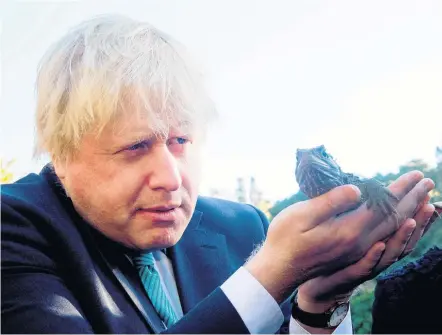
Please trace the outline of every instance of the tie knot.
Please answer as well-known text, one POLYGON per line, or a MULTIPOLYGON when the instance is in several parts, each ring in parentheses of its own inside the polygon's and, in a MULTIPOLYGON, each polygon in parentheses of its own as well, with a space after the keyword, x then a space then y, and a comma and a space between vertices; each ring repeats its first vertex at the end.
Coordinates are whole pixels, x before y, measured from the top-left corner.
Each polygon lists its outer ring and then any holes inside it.
POLYGON ((144 252, 146 253, 142 253, 135 257, 134 258, 135 265, 139 268, 140 267, 146 266, 153 267, 154 265, 154 258, 152 253, 150 252, 144 252))

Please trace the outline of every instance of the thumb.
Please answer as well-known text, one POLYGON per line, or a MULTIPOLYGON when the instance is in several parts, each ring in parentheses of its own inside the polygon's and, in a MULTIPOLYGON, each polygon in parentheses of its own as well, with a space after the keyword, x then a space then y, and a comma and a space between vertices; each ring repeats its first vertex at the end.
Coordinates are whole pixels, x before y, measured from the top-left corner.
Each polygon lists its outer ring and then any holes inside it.
POLYGON ((356 279, 362 276, 369 276, 370 274, 374 274, 374 270, 381 259, 383 255, 387 245, 383 242, 377 242, 370 248, 363 258, 356 263, 352 265, 349 269, 352 277, 356 279))
POLYGON ((377 265, 381 259, 384 252, 386 248, 386 244, 383 242, 378 242, 373 245, 361 259, 355 263, 339 271, 334 275, 331 276, 331 281, 336 280, 337 282, 342 281, 342 282, 351 283, 355 286, 360 284, 374 276, 374 270, 377 265))
POLYGON ((331 275, 329 280, 331 285, 335 284, 338 288, 341 282, 345 287, 345 284, 352 286, 351 290, 352 289, 364 282, 370 279, 376 275, 375 269, 382 257, 386 248, 386 244, 383 242, 378 242, 373 245, 361 259, 355 263, 339 271, 333 275, 331 275))
MULTIPOLYGON (((329 275, 312 279, 312 280, 317 282, 313 285, 315 290, 314 294, 316 301, 328 301, 337 295, 346 296, 350 296, 357 287, 364 282, 374 277, 374 270, 377 264, 380 260, 386 247, 385 243, 381 242, 378 242, 370 248, 368 252, 357 262, 336 272, 329 275)), ((303 284, 304 286, 310 282, 303 284)))
POLYGON ((339 186, 321 195, 306 202, 307 210, 314 226, 322 223, 330 219, 330 218, 353 208, 359 203, 361 192, 355 185, 344 185, 343 186, 339 186))

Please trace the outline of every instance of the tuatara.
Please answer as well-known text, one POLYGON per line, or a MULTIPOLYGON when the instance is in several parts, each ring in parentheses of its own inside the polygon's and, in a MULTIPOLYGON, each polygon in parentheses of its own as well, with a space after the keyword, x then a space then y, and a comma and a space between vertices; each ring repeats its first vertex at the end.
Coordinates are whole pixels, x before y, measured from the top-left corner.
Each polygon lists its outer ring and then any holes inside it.
MULTIPOLYGON (((348 184, 352 184, 358 187, 361 192, 361 200, 360 204, 366 202, 367 208, 377 211, 386 216, 393 214, 397 216, 396 206, 398 199, 394 194, 379 181, 373 178, 365 179, 350 173, 343 172, 333 157, 328 153, 323 145, 307 149, 298 149, 296 155, 297 162, 295 175, 301 191, 309 198, 313 198, 325 193, 338 186, 348 184)), ((432 221, 442 212, 442 204, 437 203, 435 205, 436 209, 432 221)))

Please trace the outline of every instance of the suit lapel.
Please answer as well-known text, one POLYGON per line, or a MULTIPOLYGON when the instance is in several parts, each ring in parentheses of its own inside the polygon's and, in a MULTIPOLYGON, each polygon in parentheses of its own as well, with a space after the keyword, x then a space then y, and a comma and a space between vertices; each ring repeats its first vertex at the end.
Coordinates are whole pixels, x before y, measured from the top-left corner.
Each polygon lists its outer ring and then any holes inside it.
POLYGON ((199 211, 195 211, 191 221, 181 239, 175 246, 170 249, 170 255, 173 265, 174 273, 182 307, 184 313, 186 313, 193 307, 208 295, 218 286, 222 284, 234 271, 228 267, 228 263, 225 236, 211 230, 207 223, 209 222, 204 222, 203 213, 199 211))
MULTIPOLYGON (((183 313, 186 313, 225 281, 234 271, 233 266, 229 266, 227 255, 226 240, 224 235, 211 230, 208 222, 204 222, 203 213, 195 210, 191 220, 180 241, 168 250, 168 255, 171 259, 183 313)), ((102 257, 143 318, 154 333, 159 333, 165 330, 164 325, 150 302, 143 293, 142 283, 130 261, 124 254, 129 251, 119 244, 109 240, 97 232, 100 247, 97 248, 102 257)))
POLYGON ((149 300, 144 293, 143 285, 134 266, 128 256, 131 252, 130 250, 115 242, 111 241, 100 233, 94 230, 97 243, 91 243, 91 245, 95 245, 98 252, 107 266, 111 270, 121 286, 124 290, 136 308, 143 318, 145 322, 152 331, 157 334, 166 330, 166 327, 160 318, 149 300))
POLYGON ((129 270, 125 272, 121 271, 119 267, 111 267, 113 272, 116 277, 138 310, 142 315, 154 333, 158 334, 159 333, 166 330, 166 328, 150 301, 146 298, 145 294, 140 293, 144 290, 140 285, 138 276, 134 272, 129 270))

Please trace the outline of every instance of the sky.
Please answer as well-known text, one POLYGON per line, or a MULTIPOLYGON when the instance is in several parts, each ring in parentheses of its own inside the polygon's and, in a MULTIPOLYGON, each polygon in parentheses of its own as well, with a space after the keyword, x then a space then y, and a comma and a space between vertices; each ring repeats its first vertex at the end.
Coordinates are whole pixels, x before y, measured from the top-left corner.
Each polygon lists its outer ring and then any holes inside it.
POLYGON ((400 165, 414 158, 421 158, 431 165, 435 165, 435 147, 442 144, 442 1, 417 0, 383 1, 317 1, 313 0, 221 1, 81 1, 69 2, 3 1, 0 6, 1 24, 1 140, 0 157, 15 158, 14 170, 17 176, 38 171, 44 162, 31 159, 34 137, 35 81, 37 65, 45 50, 70 27, 95 15, 117 13, 148 21, 183 42, 205 70, 210 92, 220 114, 219 122, 211 128, 205 154, 202 194, 207 194, 211 187, 226 191, 235 189, 237 177, 255 177, 265 196, 273 201, 289 196, 298 190, 294 175, 296 149, 324 144, 345 171, 367 176, 396 171, 400 165))

